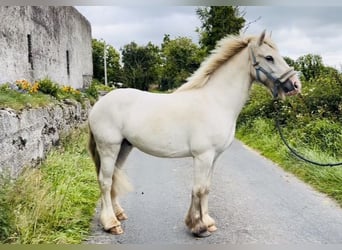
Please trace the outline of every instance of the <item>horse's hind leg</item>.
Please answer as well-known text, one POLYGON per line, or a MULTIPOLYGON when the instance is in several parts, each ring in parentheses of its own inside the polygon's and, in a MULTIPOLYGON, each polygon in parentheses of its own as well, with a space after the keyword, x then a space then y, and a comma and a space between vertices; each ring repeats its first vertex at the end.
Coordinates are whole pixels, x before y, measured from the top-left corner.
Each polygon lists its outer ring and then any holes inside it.
POLYGON ((116 216, 118 220, 123 221, 121 220, 125 220, 128 218, 124 210, 120 205, 118 200, 118 196, 128 191, 130 191, 131 187, 124 174, 121 169, 124 163, 132 149, 132 145, 126 140, 124 139, 121 144, 121 147, 118 155, 116 161, 115 166, 114 173, 112 177, 112 184, 111 193, 112 205, 116 216))
POLYGON ((104 230, 109 231, 114 234, 119 234, 123 233, 120 221, 116 217, 113 208, 112 203, 111 190, 112 186, 115 163, 120 150, 120 144, 98 144, 97 146, 101 164, 98 175, 98 178, 101 191, 101 205, 100 220, 104 228, 104 230))

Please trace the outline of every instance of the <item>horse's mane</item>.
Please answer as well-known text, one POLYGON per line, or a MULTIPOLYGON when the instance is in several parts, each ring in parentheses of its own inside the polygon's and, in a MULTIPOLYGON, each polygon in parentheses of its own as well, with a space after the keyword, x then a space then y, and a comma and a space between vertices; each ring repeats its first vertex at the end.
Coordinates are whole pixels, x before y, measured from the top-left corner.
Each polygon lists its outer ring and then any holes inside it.
MULTIPOLYGON (((257 41, 258 36, 241 36, 229 35, 222 39, 218 42, 215 48, 206 59, 202 62, 200 67, 188 78, 186 83, 180 86, 175 92, 183 91, 193 89, 200 88, 206 85, 210 75, 224 63, 238 53, 243 49, 248 46, 251 41, 257 41)), ((268 38, 265 38, 264 43, 267 43, 271 48, 276 48, 275 44, 268 38)))

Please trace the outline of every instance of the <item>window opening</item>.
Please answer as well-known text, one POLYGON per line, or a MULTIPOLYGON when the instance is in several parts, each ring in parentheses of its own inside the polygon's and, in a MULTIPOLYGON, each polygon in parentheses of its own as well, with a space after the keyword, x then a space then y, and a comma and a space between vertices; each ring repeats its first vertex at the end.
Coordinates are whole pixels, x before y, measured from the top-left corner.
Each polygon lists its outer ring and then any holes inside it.
POLYGON ((67 69, 67 73, 69 77, 70 74, 70 61, 69 54, 69 50, 66 50, 66 55, 67 69))
POLYGON ((29 34, 27 35, 28 51, 28 61, 32 70, 34 69, 33 63, 32 48, 32 42, 31 35, 29 34))

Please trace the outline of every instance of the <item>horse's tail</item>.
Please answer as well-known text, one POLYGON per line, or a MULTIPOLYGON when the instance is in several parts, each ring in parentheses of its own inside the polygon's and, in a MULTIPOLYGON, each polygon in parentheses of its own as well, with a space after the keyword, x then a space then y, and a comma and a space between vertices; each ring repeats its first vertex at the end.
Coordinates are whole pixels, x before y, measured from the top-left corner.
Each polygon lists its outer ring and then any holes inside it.
POLYGON ((88 148, 93 160, 95 164, 97 175, 99 175, 100 168, 101 164, 100 157, 97 149, 96 144, 93 133, 92 132, 90 126, 89 127, 89 137, 88 148))

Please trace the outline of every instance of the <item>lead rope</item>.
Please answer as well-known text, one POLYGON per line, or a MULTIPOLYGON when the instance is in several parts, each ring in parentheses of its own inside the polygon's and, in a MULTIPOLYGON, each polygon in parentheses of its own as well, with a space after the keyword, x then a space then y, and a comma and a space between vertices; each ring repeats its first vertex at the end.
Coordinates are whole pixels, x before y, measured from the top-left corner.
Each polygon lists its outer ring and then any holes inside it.
POLYGON ((298 158, 308 163, 310 163, 314 165, 325 167, 331 167, 338 166, 342 165, 342 162, 332 163, 322 163, 307 159, 299 153, 292 147, 289 144, 285 138, 283 132, 282 132, 279 120, 279 112, 276 102, 277 104, 277 100, 275 99, 273 99, 273 106, 276 113, 275 122, 276 120, 276 127, 279 133, 281 139, 286 146, 290 151, 293 154, 298 158))

